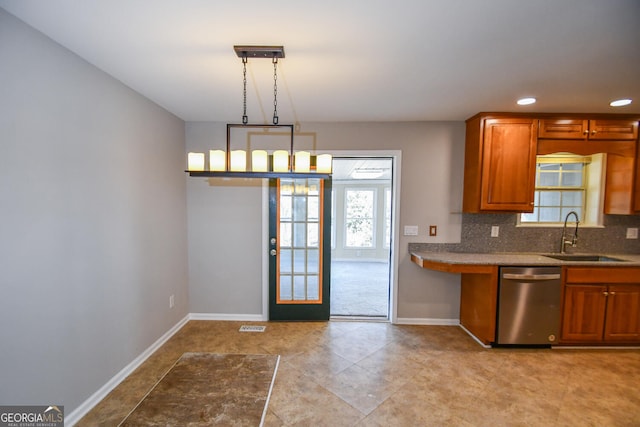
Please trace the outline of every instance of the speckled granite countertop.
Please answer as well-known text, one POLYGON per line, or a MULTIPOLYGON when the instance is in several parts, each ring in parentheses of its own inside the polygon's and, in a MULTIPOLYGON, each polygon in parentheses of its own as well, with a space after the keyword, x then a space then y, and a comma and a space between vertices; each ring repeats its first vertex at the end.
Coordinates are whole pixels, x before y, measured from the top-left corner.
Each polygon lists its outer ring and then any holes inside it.
POLYGON ((640 267, 640 255, 630 254, 598 254, 622 260, 623 261, 608 261, 604 262, 592 261, 562 261, 547 257, 542 254, 536 253, 474 253, 452 252, 444 251, 440 252, 436 251, 411 251, 411 255, 421 260, 446 264, 467 265, 488 265, 511 266, 560 266, 564 265, 579 266, 609 266, 614 267, 629 266, 640 267))

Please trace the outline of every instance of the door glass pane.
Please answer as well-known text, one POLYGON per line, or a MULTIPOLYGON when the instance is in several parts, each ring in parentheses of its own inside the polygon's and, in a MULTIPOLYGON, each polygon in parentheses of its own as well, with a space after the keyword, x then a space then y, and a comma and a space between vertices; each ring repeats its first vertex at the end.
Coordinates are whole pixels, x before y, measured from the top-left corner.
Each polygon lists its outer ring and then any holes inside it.
POLYGON ((319 230, 319 224, 317 223, 309 223, 307 226, 307 246, 317 248, 319 245, 319 237, 320 239, 319 230))
POLYGON ((312 274, 318 274, 319 272, 319 251, 317 250, 309 250, 307 256, 307 273, 312 274))
POLYGON ((294 273, 304 273, 306 270, 306 251, 304 250, 300 250, 296 249, 295 251, 294 249, 294 260, 293 264, 294 268, 294 273))
POLYGON ((308 213, 308 220, 313 220, 317 221, 319 218, 319 198, 316 196, 309 196, 308 199, 308 203, 307 207, 308 213))
POLYGON ((319 295, 320 295, 319 288, 318 276, 307 276, 307 299, 314 300, 314 299, 318 299, 319 295))
POLYGON ((294 229, 294 246, 298 248, 302 248, 306 246, 306 223, 296 223, 293 225, 294 229))
POLYGON ((288 220, 286 219, 291 219, 292 213, 292 198, 289 196, 281 196, 280 201, 280 218, 283 219, 288 220))
POLYGON ((281 249, 280 254, 280 273, 292 273, 292 252, 291 250, 281 249))
POLYGON ((294 275, 294 300, 306 300, 306 295, 305 276, 296 275, 295 277, 294 275))
POLYGON ((306 220, 307 214, 307 197, 295 196, 293 199, 294 203, 293 220, 296 221, 302 221, 306 220))
POLYGON ((280 227, 280 236, 279 234, 280 247, 292 247, 292 224, 289 222, 281 222, 280 227))
POLYGON ((281 275, 279 282, 279 300, 291 300, 293 296, 292 293, 292 289, 291 276, 287 275, 281 275))

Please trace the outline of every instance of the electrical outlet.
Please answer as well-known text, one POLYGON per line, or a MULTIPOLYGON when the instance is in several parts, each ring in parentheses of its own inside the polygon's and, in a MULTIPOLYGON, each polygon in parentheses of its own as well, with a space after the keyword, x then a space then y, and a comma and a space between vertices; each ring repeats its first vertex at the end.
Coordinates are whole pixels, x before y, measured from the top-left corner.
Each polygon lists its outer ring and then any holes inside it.
POLYGON ((498 237, 499 235, 499 226, 492 226, 491 229, 491 237, 498 237))
POLYGON ((627 228, 626 237, 628 239, 638 239, 638 228, 627 228))
POLYGON ((174 308, 175 302, 175 300, 174 295, 170 295, 169 300, 169 309, 174 308))
POLYGON ((429 228, 429 236, 437 236, 437 226, 435 225, 430 225, 429 228))

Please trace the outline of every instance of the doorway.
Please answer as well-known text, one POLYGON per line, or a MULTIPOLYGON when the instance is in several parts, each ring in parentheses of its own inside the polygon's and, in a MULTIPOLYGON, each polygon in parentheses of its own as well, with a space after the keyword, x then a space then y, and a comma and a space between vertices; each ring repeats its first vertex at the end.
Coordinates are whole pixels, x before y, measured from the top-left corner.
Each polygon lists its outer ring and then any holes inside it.
POLYGON ((393 194, 393 166, 394 162, 392 157, 334 157, 333 162, 331 236, 331 288, 330 315, 335 318, 366 318, 388 320, 390 315, 391 266, 393 194))

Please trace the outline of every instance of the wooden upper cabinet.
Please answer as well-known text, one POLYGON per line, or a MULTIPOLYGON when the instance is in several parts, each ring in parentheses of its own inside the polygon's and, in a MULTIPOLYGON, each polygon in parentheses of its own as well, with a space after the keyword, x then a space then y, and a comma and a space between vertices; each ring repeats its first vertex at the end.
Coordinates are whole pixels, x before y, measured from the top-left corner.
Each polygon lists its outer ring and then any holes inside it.
POLYGON ((640 213, 640 148, 637 148, 636 160, 635 169, 635 178, 634 199, 634 212, 640 213))
POLYGON ((589 121, 589 139, 594 140, 637 140, 638 136, 638 121, 634 120, 606 120, 597 119, 589 121))
POLYGON ((623 141, 630 140, 635 141, 638 137, 638 120, 610 119, 594 119, 590 120, 578 119, 541 119, 539 129, 538 137, 546 139, 565 139, 588 140, 610 140, 623 141))
POLYGON ((561 139, 586 139, 589 131, 589 120, 573 119, 540 119, 538 138, 561 139))
POLYGON ((486 117, 478 115, 468 120, 466 137, 463 211, 468 212, 532 212, 535 186, 536 151, 537 135, 537 120, 532 118, 486 117))

